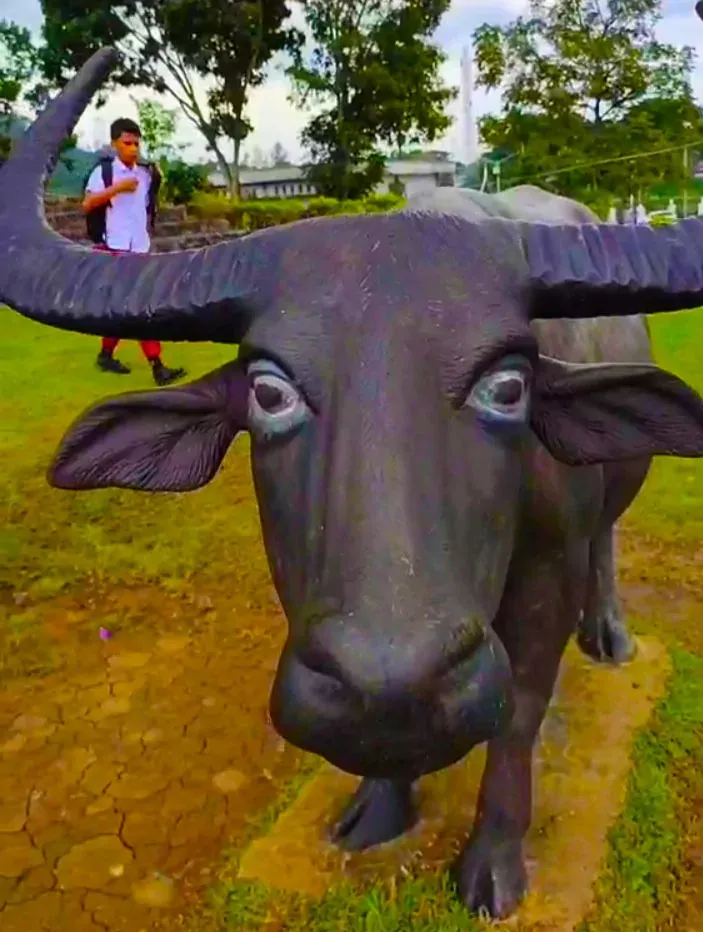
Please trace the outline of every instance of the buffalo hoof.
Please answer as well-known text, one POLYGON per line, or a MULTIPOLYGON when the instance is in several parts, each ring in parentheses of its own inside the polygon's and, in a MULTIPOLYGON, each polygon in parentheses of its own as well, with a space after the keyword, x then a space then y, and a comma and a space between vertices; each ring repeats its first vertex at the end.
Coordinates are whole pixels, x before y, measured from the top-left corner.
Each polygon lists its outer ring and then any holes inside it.
POLYGON ((470 840, 452 868, 452 874, 461 900, 471 912, 494 919, 505 919, 515 912, 527 889, 527 877, 522 852, 522 844, 518 841, 500 841, 486 837, 470 840))
POLYGON ((579 628, 578 635, 578 643, 583 652, 598 662, 608 662, 616 664, 623 664, 633 659, 636 653, 636 643, 626 626, 617 615, 607 612, 594 619, 585 620, 579 628))
POLYGON ((351 801, 331 831, 331 839, 334 843, 347 850, 360 850, 389 841, 403 834, 415 824, 417 816, 412 797, 412 784, 386 780, 364 779, 351 801))

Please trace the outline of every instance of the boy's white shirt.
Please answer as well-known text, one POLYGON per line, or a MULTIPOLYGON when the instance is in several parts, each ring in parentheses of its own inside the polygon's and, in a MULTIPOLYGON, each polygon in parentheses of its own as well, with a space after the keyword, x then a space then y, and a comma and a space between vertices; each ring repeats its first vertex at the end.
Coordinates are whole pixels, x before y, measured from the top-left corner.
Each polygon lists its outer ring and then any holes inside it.
MULTIPOLYGON (((150 239, 148 231, 147 205, 151 179, 149 171, 142 166, 127 167, 116 155, 113 161, 113 185, 129 177, 137 177, 139 187, 133 192, 124 192, 114 197, 106 212, 106 245, 111 249, 141 253, 147 253, 150 248, 150 239)), ((102 168, 98 164, 91 174, 86 185, 86 193, 96 194, 105 190, 102 175, 102 168)))

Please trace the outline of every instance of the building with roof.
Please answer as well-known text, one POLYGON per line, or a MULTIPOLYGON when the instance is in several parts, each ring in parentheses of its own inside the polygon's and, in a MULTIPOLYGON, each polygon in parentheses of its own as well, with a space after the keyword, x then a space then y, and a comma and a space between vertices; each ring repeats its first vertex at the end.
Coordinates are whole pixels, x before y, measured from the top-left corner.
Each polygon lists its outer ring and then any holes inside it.
MULTIPOLYGON (((457 173, 456 164, 448 159, 445 153, 433 152, 424 157, 416 157, 404 159, 389 159, 386 163, 384 177, 376 188, 376 193, 387 193, 400 181, 407 196, 440 187, 455 186, 457 173)), ((242 198, 278 198, 311 197, 317 194, 315 186, 308 181, 306 167, 284 165, 259 169, 244 168, 240 172, 240 189, 242 198)), ((216 189, 227 189, 226 179, 220 171, 214 170, 208 176, 209 184, 216 189)))

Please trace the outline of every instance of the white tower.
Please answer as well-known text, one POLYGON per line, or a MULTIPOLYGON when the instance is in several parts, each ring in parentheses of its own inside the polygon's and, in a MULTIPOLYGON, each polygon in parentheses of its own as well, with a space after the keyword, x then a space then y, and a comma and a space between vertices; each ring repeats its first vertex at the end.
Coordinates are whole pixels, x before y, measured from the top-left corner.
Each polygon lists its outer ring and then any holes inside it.
POLYGON ((478 145, 476 127, 473 111, 473 71, 471 46, 465 46, 462 51, 461 64, 461 84, 460 91, 463 147, 462 157, 466 165, 474 164, 478 157, 478 145))
POLYGON ((100 117, 96 117, 93 122, 93 147, 95 151, 101 150, 109 141, 106 121, 100 117))

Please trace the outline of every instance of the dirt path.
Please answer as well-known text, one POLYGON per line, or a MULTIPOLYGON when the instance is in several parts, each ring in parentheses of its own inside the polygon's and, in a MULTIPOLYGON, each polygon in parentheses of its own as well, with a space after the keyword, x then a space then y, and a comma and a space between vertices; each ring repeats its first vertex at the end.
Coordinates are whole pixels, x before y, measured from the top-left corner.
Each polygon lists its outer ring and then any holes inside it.
MULTIPOLYGON (((34 681, 17 681, 0 693, 0 926, 4 932, 148 930, 165 909, 178 909, 197 896, 226 844, 244 835, 250 819, 273 800, 278 786, 296 769, 297 753, 285 747, 268 722, 266 705, 283 632, 280 615, 269 612, 252 613, 228 635, 224 624, 187 634, 154 635, 153 631, 124 632, 104 644, 84 644, 62 672, 34 681)), ((150 613, 145 592, 141 611, 150 613)), ((52 619, 70 616, 66 608, 52 619)), ((68 645, 76 640, 63 632, 68 645)))

